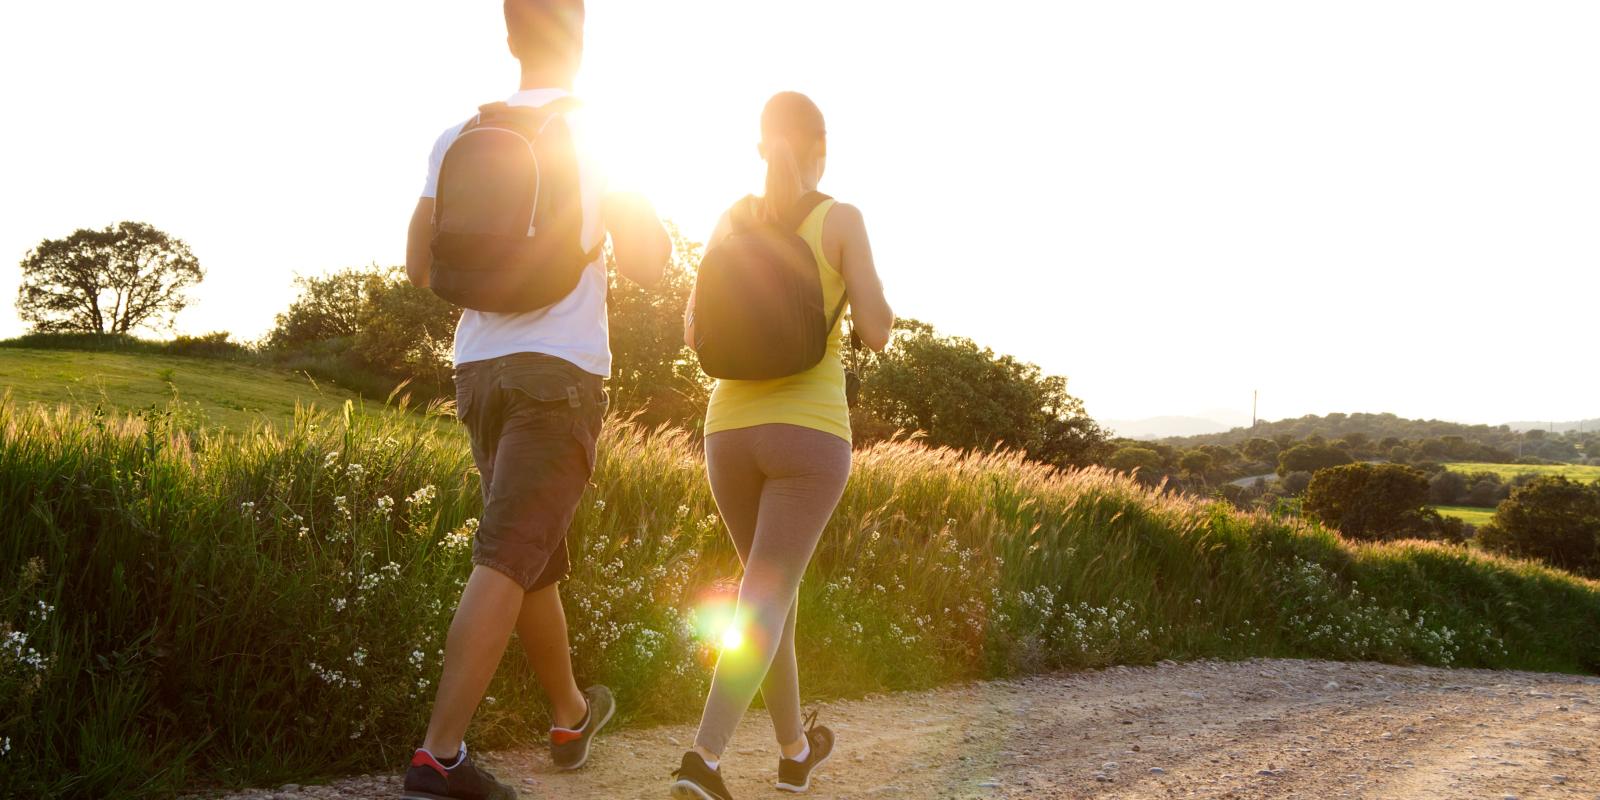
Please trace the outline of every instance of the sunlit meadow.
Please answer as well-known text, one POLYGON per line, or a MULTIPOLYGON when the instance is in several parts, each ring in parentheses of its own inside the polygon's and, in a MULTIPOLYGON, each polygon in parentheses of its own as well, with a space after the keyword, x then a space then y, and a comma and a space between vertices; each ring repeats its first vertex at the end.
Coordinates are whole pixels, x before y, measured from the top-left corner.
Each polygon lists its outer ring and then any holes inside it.
MULTIPOLYGON (((440 662, 444 631, 463 583, 481 500, 464 439, 456 428, 390 409, 298 412, 292 427, 220 435, 182 406, 133 418, 4 402, 0 408, 0 795, 165 796, 182 789, 279 782, 398 765, 421 735, 440 662)), ((1542 567, 1437 544, 1349 545, 1316 526, 1161 493, 1105 470, 1059 472, 1006 453, 964 455, 897 440, 858 452, 849 488, 802 587, 799 644, 803 692, 809 700, 1025 672, 1202 657, 1293 656, 1596 672, 1599 667, 1600 586, 1542 567)), ((574 575, 564 592, 580 679, 613 686, 628 724, 688 719, 698 712, 718 644, 728 641, 738 567, 706 485, 699 446, 686 434, 609 420, 595 476, 572 528, 574 575)), ((511 647, 472 735, 475 748, 537 743, 546 713, 517 647, 511 647)))

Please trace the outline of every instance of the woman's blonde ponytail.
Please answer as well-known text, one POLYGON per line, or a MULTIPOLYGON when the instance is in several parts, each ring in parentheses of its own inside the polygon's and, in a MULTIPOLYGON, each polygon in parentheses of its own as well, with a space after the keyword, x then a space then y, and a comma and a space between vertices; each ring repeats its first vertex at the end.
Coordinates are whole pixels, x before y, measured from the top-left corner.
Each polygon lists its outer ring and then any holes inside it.
POLYGON ((761 121, 762 138, 767 164, 764 195, 761 200, 761 217, 769 223, 779 223, 805 192, 802 170, 810 167, 822 154, 826 134, 822 113, 806 95, 793 92, 782 92, 770 99, 763 110, 761 121))

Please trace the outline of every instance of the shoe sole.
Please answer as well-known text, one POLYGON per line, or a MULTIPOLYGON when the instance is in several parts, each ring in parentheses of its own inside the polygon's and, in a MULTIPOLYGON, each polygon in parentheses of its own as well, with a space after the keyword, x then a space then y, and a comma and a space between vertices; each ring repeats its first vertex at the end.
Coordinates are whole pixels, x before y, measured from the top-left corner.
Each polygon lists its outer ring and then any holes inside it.
POLYGON ((685 780, 678 780, 670 786, 670 797, 676 800, 719 800, 717 798, 692 782, 685 780))
POLYGON ((592 733, 586 738, 584 750, 581 758, 570 766, 558 767, 562 771, 573 771, 581 768, 586 764, 594 740, 613 717, 616 709, 614 699, 608 711, 601 720, 592 733))
POLYGON ((800 786, 796 786, 780 781, 776 783, 776 788, 782 791, 793 793, 803 793, 808 792, 811 775, 830 760, 832 756, 832 749, 829 753, 816 763, 807 774, 806 783, 800 786))
MULTIPOLYGON (((402 793, 400 800, 457 800, 456 798, 424 792, 412 791, 402 793)), ((518 797, 515 790, 505 787, 508 793, 499 795, 491 795, 488 797, 514 798, 518 797)))

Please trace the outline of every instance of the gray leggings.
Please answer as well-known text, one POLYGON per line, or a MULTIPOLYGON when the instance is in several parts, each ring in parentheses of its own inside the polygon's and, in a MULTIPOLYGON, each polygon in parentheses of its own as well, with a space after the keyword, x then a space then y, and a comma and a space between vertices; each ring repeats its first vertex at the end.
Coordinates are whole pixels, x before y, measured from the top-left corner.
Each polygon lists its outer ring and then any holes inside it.
POLYGON ((770 424, 713 433, 705 439, 707 469, 713 494, 744 567, 736 616, 744 643, 720 654, 695 743, 720 757, 759 688, 769 711, 779 744, 797 742, 803 735, 794 637, 799 583, 825 527, 843 493, 851 467, 851 444, 839 437, 813 429, 784 424, 770 424))

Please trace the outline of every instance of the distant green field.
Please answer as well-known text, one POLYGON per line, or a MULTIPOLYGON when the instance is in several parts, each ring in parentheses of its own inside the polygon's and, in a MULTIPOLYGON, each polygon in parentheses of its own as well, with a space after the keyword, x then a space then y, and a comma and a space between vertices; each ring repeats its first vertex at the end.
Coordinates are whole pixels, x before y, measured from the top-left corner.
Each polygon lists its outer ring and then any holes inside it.
POLYGON ((1540 475, 1561 475, 1571 479, 1586 482, 1600 480, 1600 466, 1566 465, 1527 465, 1462 462, 1451 462, 1443 465, 1451 471, 1467 474, 1478 472, 1491 472, 1497 474, 1504 480, 1508 480, 1518 475, 1530 473, 1540 475))
POLYGON ((12 348, 0 348, 0 395, 8 392, 18 403, 68 404, 127 412, 168 407, 174 397, 199 409, 210 424, 241 432, 260 420, 280 425, 292 421, 296 403, 334 409, 357 395, 293 373, 229 361, 163 355, 12 348))
POLYGON ((1457 506, 1433 506, 1432 508, 1444 516, 1458 518, 1473 526, 1481 526, 1487 523, 1492 519, 1495 509, 1488 508, 1457 506))

